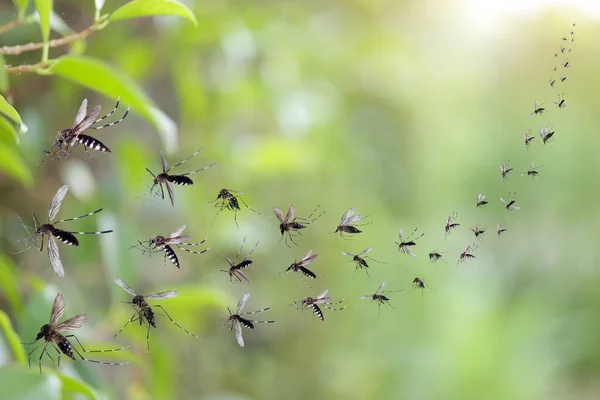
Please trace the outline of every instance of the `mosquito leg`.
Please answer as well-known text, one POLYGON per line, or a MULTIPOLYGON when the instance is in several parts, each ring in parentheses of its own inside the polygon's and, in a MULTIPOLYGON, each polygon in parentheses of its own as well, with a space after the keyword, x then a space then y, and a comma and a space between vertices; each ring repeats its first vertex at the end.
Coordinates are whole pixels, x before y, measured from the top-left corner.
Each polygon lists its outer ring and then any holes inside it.
POLYGON ((190 332, 184 328, 171 318, 169 314, 166 311, 161 305, 155 305, 152 307, 156 307, 161 309, 169 319, 172 322, 178 327, 185 332, 192 336, 196 338, 200 338, 200 337, 190 332))
POLYGON ((85 354, 86 353, 94 353, 111 352, 123 350, 130 347, 129 345, 124 347, 115 349, 97 350, 93 350, 89 351, 85 349, 79 340, 76 336, 72 334, 73 335, 66 335, 67 338, 71 337, 75 339, 85 354))
POLYGON ((42 374, 42 358, 44 354, 46 351, 47 347, 50 342, 46 342, 40 355, 38 365, 39 363, 40 374, 42 374))
POLYGON ((139 312, 136 312, 125 324, 113 337, 115 337, 119 335, 125 328, 130 322, 134 322, 140 319, 141 319, 139 312))
MULTIPOLYGON (((29 369, 31 369, 30 358, 33 352, 43 345, 45 343, 42 343, 37 346, 30 352, 29 353, 27 356, 28 357, 28 361, 29 369)), ((31 342, 34 343, 36 342, 31 342)))

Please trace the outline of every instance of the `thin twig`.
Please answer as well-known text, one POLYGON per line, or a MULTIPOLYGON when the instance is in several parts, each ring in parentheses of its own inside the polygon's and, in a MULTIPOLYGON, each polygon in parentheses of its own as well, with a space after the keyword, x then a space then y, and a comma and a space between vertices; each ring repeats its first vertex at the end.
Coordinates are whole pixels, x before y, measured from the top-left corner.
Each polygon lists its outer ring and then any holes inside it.
POLYGON ((4 70, 7 74, 16 75, 27 72, 38 72, 42 69, 50 65, 52 62, 47 61, 45 62, 42 61, 35 64, 21 65, 16 66, 6 65, 4 66, 4 70))
POLYGON ((24 23, 25 22, 25 18, 19 18, 5 24, 5 25, 0 26, 0 34, 4 33, 24 23))
MULTIPOLYGON (((78 39, 85 39, 94 32, 99 29, 99 25, 95 23, 82 31, 57 39, 50 40, 48 43, 49 47, 58 47, 66 45, 78 39)), ((45 44, 43 42, 39 43, 32 43, 34 42, 23 45, 5 46, 0 48, 0 55, 17 55, 24 52, 37 50, 43 48, 45 44)))

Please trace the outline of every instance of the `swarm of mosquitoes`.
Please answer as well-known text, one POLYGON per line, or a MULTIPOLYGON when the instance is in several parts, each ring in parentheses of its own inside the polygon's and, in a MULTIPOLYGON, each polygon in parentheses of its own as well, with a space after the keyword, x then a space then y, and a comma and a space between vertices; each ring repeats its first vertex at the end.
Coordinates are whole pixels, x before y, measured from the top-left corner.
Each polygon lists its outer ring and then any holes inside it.
MULTIPOLYGON (((50 350, 54 349, 58 367, 62 354, 75 361, 79 359, 107 365, 126 365, 128 362, 111 362, 88 359, 84 354, 122 351, 130 347, 102 350, 86 350, 73 332, 87 322, 87 314, 78 315, 59 323, 65 308, 64 297, 59 292, 54 300, 49 322, 41 327, 34 340, 26 345, 38 344, 27 354, 30 368, 32 354, 41 347, 38 363, 41 372, 44 354, 54 363, 50 350), (76 342, 81 352, 72 342, 76 342)), ((76 248, 80 242, 76 235, 94 235, 107 234, 114 231, 69 231, 56 227, 61 223, 79 220, 101 212, 102 208, 77 217, 56 219, 62 203, 70 188, 65 185, 58 189, 49 205, 47 222, 42 224, 32 212, 34 226, 31 230, 21 221, 28 235, 25 241, 28 246, 19 252, 26 251, 35 245, 41 253, 47 236, 47 254, 54 272, 62 278, 65 274, 56 240, 76 248)), ((98 130, 111 127, 124 121, 130 110, 129 106, 120 119, 103 125, 95 125, 115 114, 120 104, 120 97, 111 112, 99 118, 102 106, 98 105, 87 113, 87 99, 83 100, 78 110, 72 127, 61 130, 42 161, 68 159, 79 143, 91 159, 90 150, 107 153, 112 151, 97 139, 84 133, 92 129, 98 130)), ((132 305, 134 313, 114 336, 118 335, 132 322, 146 328, 146 348, 150 354, 150 328, 157 328, 157 315, 165 318, 194 339, 199 337, 176 322, 162 305, 147 302, 169 299, 178 296, 178 292, 173 290, 146 295, 139 294, 117 276, 114 282, 132 297, 127 303, 132 305)), ((186 224, 167 235, 158 233, 131 246, 144 254, 163 253, 165 267, 169 263, 180 270, 181 265, 176 249, 201 256, 211 248, 202 248, 208 238, 190 242, 193 236, 185 233, 186 224)), ((152 179, 147 186, 149 195, 165 199, 165 189, 171 205, 176 206, 174 185, 187 186, 195 184, 189 175, 210 169, 218 162, 188 172, 173 174, 172 170, 183 165, 201 152, 201 147, 182 161, 170 167, 160 151, 162 172, 156 174, 146 168, 152 179)), ((297 217, 295 205, 290 205, 285 215, 281 209, 273 207, 282 241, 287 247, 298 246, 297 240, 303 232, 323 216, 327 210, 319 212, 320 204, 306 217, 297 217)), ((251 294, 247 291, 240 299, 234 313, 228 308, 228 316, 223 325, 233 331, 239 346, 244 347, 243 328, 253 329, 256 323, 271 324, 274 320, 252 320, 250 315, 269 311, 269 307, 253 311, 242 312, 251 294)), ((344 298, 335 302, 326 289, 316 296, 293 301, 290 305, 301 311, 309 310, 318 320, 325 321, 323 309, 338 311, 345 309, 344 298)), ((237 213, 244 207, 263 217, 268 216, 248 206, 241 196, 244 192, 223 188, 212 202, 217 209, 212 224, 223 210, 232 211, 235 225, 239 228, 237 213)), ((251 282, 245 270, 255 263, 250 258, 259 242, 238 262, 246 242, 245 236, 233 260, 223 255, 228 267, 222 270, 227 276, 229 283, 251 282)), ((373 222, 364 222, 371 214, 364 217, 358 214, 354 207, 344 212, 334 232, 345 240, 350 240, 363 232, 364 227, 373 222)), ((542 101, 534 100, 530 116, 543 119, 539 129, 540 141, 546 146, 557 134, 546 118, 548 99, 542 101)), ((398 228, 397 252, 416 258, 418 241, 426 234, 415 228, 406 236, 402 227, 398 228)), ((280 275, 296 271, 301 278, 318 279, 311 265, 319 256, 309 249, 302 258, 294 260, 280 275)), ((563 59, 553 70, 559 75, 548 80, 552 90, 566 83, 567 78, 564 70, 572 66, 567 56, 573 49, 561 45, 554 57, 563 59)), ((388 264, 370 257, 372 245, 357 253, 343 251, 342 255, 348 257, 355 264, 354 273, 363 269, 369 278, 370 263, 388 264)), ((359 297, 377 304, 379 316, 383 306, 393 307, 389 296, 405 289, 384 290, 386 282, 382 281, 374 293, 359 297)), ((461 227, 458 211, 452 211, 445 219, 445 224, 439 230, 447 238, 461 227)), ((509 192, 499 198, 502 208, 509 212, 521 210, 517 204, 515 192, 509 192)), ((457 258, 457 264, 475 259, 476 243, 465 245, 457 258)), ((435 249, 428 253, 429 262, 436 264, 440 262, 446 263, 446 251, 435 249)), ((501 181, 507 182, 514 170, 508 159, 500 164, 501 181)), ((434 289, 420 277, 415 277, 408 286, 422 292, 434 289)), ((469 227, 477 241, 481 241, 488 230, 488 224, 479 224, 469 227)), ((564 92, 556 94, 552 100, 557 110, 564 110, 567 106, 564 92)), ((491 207, 486 194, 479 192, 476 197, 475 207, 479 209, 491 207)), ((538 167, 532 162, 520 176, 533 178, 540 177, 538 167)), ((524 134, 525 149, 530 148, 536 138, 528 128, 524 134)), ((500 238, 508 231, 507 224, 503 221, 497 224, 496 236, 500 238)), ((574 42, 574 30, 561 39, 566 43, 574 42)))

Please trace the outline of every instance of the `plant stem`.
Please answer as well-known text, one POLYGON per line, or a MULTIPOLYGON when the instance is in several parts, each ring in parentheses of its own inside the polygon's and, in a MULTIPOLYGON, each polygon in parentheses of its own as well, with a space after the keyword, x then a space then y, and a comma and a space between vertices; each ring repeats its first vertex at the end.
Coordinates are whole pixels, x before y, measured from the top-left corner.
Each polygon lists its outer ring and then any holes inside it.
POLYGON ((24 23, 25 22, 25 18, 21 17, 9 22, 4 25, 0 26, 0 34, 4 33, 24 23))
POLYGON ((41 61, 35 64, 31 64, 14 66, 8 65, 4 66, 4 71, 8 74, 12 75, 16 75, 27 72, 33 72, 40 73, 47 67, 52 64, 53 60, 49 60, 47 61, 41 61))
POLYGON ((0 48, 0 54, 5 55, 17 55, 24 52, 42 49, 46 46, 49 47, 58 47, 66 45, 76 40, 84 39, 100 28, 96 23, 80 32, 57 39, 50 40, 47 44, 42 42, 40 43, 30 43, 23 45, 5 46, 0 48))

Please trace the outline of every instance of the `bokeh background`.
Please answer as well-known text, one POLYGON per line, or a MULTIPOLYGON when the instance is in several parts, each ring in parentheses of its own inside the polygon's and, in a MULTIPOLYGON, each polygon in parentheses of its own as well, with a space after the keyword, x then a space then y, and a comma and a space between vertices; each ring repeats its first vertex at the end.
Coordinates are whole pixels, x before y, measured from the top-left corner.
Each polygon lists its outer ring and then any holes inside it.
MULTIPOLYGON (((600 165, 597 108, 600 21, 592 3, 439 1, 360 1, 213 2, 187 1, 200 25, 173 17, 146 18, 114 24, 87 39, 86 53, 107 61, 131 76, 178 126, 177 136, 165 138, 134 112, 119 126, 91 133, 114 151, 89 158, 79 147, 68 162, 38 164, 59 129, 70 126, 83 97, 109 111, 115 102, 62 78, 22 74, 11 81, 13 102, 30 129, 18 146, 36 182, 30 189, 1 174, 0 222, 0 304, 22 341, 30 341, 47 320, 55 293, 63 293, 67 304, 66 317, 87 312, 89 321, 76 333, 87 348, 109 348, 131 344, 130 350, 93 358, 133 363, 127 366, 104 366, 63 358, 57 375, 48 359, 40 378, 35 354, 31 371, 16 359, 6 334, 0 337, 0 397, 8 399, 90 397, 140 399, 595 399, 600 397, 600 301, 597 238, 600 216, 597 201, 600 165), (44 220, 50 199, 63 183, 71 186, 58 217, 66 218, 104 207, 99 215, 64 225, 71 230, 115 229, 111 235, 81 237, 78 249, 59 244, 66 275, 63 280, 54 275, 46 254, 33 249, 17 254, 27 236, 18 215, 29 225, 31 211, 44 220), (194 339, 160 316, 150 335, 151 356, 146 353, 145 328, 132 323, 116 338, 112 337, 133 313, 129 296, 113 282, 118 275, 142 294, 178 289, 179 297, 159 302, 177 322, 203 338, 194 339), (203 145, 205 149, 178 171, 185 172, 219 161, 215 167, 191 176, 195 185, 176 188, 176 205, 144 194, 151 179, 144 168, 157 172, 166 142, 171 140, 166 157, 172 166, 203 145), (184 224, 196 240, 208 237, 209 252, 200 256, 179 251, 181 270, 163 262, 161 253, 150 257, 128 247, 155 234, 167 234, 184 224), (240 348, 223 321, 245 291, 253 292, 246 309, 272 308, 259 317, 277 322, 245 331, 246 348, 240 348), (291 203, 305 217, 319 204, 328 211, 288 248, 281 241, 272 206, 287 209, 291 203), (340 312, 325 310, 325 323, 287 305, 327 289, 348 307, 340 312), (222 254, 233 258, 245 236, 247 252, 259 240, 248 274, 252 283, 228 285, 222 254), (236 228, 231 211, 222 211, 211 226, 217 209, 212 202, 221 188, 243 191, 246 204, 270 217, 264 218, 243 207, 236 228), (369 217, 362 233, 347 241, 333 233, 343 212, 352 207, 369 217), (320 256, 312 265, 318 278, 307 285, 298 275, 277 275, 311 249, 320 256), (416 260, 397 252, 398 227, 426 233, 415 245, 416 260), (357 253, 373 245, 372 257, 388 264, 371 263, 368 276, 340 252, 357 253), (381 309, 359 296, 373 293, 385 279, 391 303, 381 309), (566 42, 571 69, 563 69, 556 54, 575 21, 574 42, 566 42), (543 146, 537 132, 541 124, 551 124, 557 132, 552 142, 543 146), (505 212, 498 199, 515 191, 520 211, 505 212), (461 227, 445 239, 444 219, 456 210, 461 227), (459 251, 476 241, 476 259, 457 265, 459 251), (544 118, 530 116, 534 100, 547 101, 544 118), (498 166, 506 159, 515 170, 504 183, 498 166), (536 180, 521 176, 532 162, 541 167, 536 180), (478 241, 468 227, 487 224, 489 231, 478 241), (437 248, 448 262, 430 263, 426 254, 437 248), (522 140, 526 128, 538 136, 527 151, 522 140), (569 107, 560 110, 550 101, 563 92, 569 107), (428 290, 414 290, 410 284, 416 276, 428 283, 428 290), (547 81, 561 74, 569 79, 552 90, 547 81), (490 205, 475 208, 477 193, 487 194, 490 205), (497 239, 496 226, 504 220, 509 231, 497 239)), ((76 31, 87 27, 93 14, 93 2, 58 1, 54 10, 76 31)), ((40 40, 37 26, 25 26, 1 39, 14 43, 40 40)), ((11 3, 0 6, 3 19, 11 19, 11 3)), ((23 55, 19 62, 36 61, 36 53, 23 55)))

